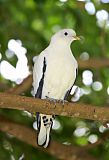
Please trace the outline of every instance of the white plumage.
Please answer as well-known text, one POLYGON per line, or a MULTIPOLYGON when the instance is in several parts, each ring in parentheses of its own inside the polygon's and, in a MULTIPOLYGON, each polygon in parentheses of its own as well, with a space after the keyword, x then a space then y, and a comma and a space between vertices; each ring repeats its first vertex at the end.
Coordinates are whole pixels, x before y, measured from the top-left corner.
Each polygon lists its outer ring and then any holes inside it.
MULTIPOLYGON (((54 35, 52 36, 51 41, 48 47, 43 51, 42 51, 40 55, 36 58, 33 71, 33 78, 34 96, 38 98, 45 99, 47 97, 51 99, 64 100, 66 99, 75 81, 76 77, 77 68, 78 68, 77 62, 74 57, 71 51, 70 46, 71 42, 75 40, 79 39, 76 35, 75 31, 71 29, 63 29, 58 32, 54 35)), ((39 131, 38 138, 38 144, 44 146, 45 149, 48 145, 49 141, 49 136, 50 130, 52 126, 53 121, 53 117, 50 115, 37 114, 37 123, 39 131)))

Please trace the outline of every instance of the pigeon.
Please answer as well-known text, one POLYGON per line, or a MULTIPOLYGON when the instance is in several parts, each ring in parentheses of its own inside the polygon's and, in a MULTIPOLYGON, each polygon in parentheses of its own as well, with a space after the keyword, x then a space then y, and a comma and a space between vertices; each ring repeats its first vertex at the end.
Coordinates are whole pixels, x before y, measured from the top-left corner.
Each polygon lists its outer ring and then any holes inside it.
MULTIPOLYGON (((69 94, 75 82, 75 81, 77 74, 78 66, 77 62, 72 53, 70 46, 73 41, 81 39, 77 35, 76 37, 76 32, 72 29, 63 29, 55 33, 51 38, 51 39, 50 43, 47 48, 42 51, 35 59, 33 71, 33 82, 34 96, 35 98, 46 99, 48 98, 51 99, 63 101, 67 100, 69 94)), ((39 146, 43 146, 45 148, 47 147, 50 141, 50 133, 53 123, 54 119, 54 115, 46 115, 38 112, 36 116, 37 122, 38 133, 37 142, 39 146)))

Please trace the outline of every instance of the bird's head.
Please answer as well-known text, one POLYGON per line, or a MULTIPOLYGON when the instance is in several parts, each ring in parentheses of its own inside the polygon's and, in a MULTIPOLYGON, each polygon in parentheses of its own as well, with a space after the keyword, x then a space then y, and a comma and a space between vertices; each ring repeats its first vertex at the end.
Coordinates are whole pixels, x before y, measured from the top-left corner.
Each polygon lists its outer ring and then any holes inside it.
POLYGON ((59 31, 52 36, 51 41, 54 42, 65 44, 66 42, 66 44, 70 44, 75 40, 80 40, 80 38, 76 36, 76 32, 72 29, 63 29, 59 31))

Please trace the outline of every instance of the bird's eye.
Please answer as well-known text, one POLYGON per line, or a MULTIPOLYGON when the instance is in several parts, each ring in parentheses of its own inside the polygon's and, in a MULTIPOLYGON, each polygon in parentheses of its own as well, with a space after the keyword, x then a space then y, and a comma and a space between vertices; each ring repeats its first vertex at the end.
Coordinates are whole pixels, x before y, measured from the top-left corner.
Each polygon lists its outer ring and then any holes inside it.
POLYGON ((66 36, 69 34, 66 32, 63 34, 66 36))

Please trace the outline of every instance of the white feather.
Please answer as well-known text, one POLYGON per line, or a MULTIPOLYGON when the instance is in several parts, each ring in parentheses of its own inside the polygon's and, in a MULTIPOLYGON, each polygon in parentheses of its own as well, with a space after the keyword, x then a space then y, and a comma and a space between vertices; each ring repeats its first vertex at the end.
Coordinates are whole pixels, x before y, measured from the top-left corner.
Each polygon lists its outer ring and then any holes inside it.
MULTIPOLYGON (((43 73, 44 58, 45 58, 46 64, 46 70, 44 74, 44 81, 42 91, 41 99, 45 99, 47 97, 54 99, 63 100, 68 90, 70 90, 74 83, 76 78, 76 70, 78 67, 77 61, 75 59, 71 51, 70 46, 71 42, 76 39, 76 32, 71 29, 64 29, 54 35, 51 40, 50 44, 35 60, 34 68, 33 73, 33 78, 34 96, 37 92, 37 90, 39 86, 39 83, 42 77, 43 73), (68 36, 65 35, 65 32, 69 33, 68 34, 68 36)), ((44 148, 46 148, 48 145, 49 141, 49 137, 51 126, 51 124, 46 127, 43 122, 42 115, 41 118, 41 125, 38 137, 38 143, 39 145, 43 145, 44 143, 44 148)), ((48 121, 49 119, 48 124, 50 123, 50 119, 51 115, 47 115, 48 121)))
POLYGON ((44 126, 43 120, 43 116, 45 116, 44 114, 40 114, 41 121, 41 125, 40 130, 38 136, 38 145, 40 145, 40 146, 44 144, 43 148, 44 147, 45 149, 48 145, 49 141, 49 136, 52 125, 52 122, 49 120, 52 119, 53 121, 52 115, 46 115, 46 120, 47 118, 48 120, 48 122, 46 124, 48 125, 44 126))
POLYGON ((44 80, 44 82, 42 94, 42 99, 46 98, 47 95, 50 98, 59 99, 63 99, 66 93, 72 86, 74 82, 76 77, 76 73, 77 63, 69 47, 66 47, 60 48, 60 46, 54 47, 49 45, 49 46, 45 51, 41 53, 35 62, 33 73, 33 82, 34 92, 36 93, 40 81, 43 73, 43 66, 44 56, 46 59, 46 64, 47 66, 45 75, 44 80))
POLYGON ((43 145, 44 141, 45 143, 46 137, 46 127, 44 126, 43 119, 42 118, 43 114, 40 114, 41 118, 41 124, 40 131, 38 135, 38 143, 39 145, 43 145))

